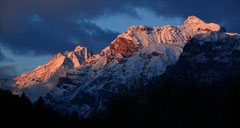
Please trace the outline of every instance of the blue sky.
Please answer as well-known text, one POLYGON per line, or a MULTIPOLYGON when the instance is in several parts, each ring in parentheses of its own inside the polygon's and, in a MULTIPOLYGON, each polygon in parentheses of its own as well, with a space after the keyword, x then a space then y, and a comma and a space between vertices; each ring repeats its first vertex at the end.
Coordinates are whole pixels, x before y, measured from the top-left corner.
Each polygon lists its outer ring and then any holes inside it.
POLYGON ((230 32, 240 32, 240 7, 239 9, 240 1, 238 0, 210 0, 183 0, 181 1, 175 0, 106 0, 37 0, 0 0, 0 76, 9 77, 15 76, 34 69, 38 66, 46 63, 55 53, 72 50, 78 45, 85 46, 97 53, 110 44, 110 42, 114 40, 118 34, 123 33, 129 26, 136 25, 159 26, 168 25, 180 25, 189 15, 194 15, 207 22, 214 22, 222 25, 230 32))

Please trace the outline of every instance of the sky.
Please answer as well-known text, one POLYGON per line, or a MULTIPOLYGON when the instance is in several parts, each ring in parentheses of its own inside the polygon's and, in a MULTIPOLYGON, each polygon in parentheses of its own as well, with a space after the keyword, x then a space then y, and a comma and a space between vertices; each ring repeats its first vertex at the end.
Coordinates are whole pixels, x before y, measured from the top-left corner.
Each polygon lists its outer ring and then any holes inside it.
POLYGON ((188 16, 194 15, 206 22, 213 22, 222 25, 229 32, 235 32, 240 33, 240 0, 234 0, 163 0, 0 0, 0 77, 13 77, 29 71, 33 70, 39 66, 45 64, 51 57, 59 52, 70 51, 74 49, 78 45, 87 47, 96 53, 98 53, 107 46, 120 34, 124 32, 129 26, 138 25, 156 26, 171 25, 181 25, 188 16))

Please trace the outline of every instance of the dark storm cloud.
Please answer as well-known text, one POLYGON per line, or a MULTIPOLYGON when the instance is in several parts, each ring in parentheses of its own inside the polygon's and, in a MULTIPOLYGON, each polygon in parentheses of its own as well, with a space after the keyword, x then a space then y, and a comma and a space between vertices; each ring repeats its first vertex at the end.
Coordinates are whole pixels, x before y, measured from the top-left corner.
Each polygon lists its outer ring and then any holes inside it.
POLYGON ((55 53, 59 51, 68 50, 72 49, 77 44, 73 44, 71 40, 78 40, 82 44, 90 48, 95 51, 99 52, 103 48, 107 46, 118 34, 109 30, 104 30, 92 23, 88 22, 84 22, 84 19, 95 18, 103 14, 115 14, 112 12, 132 12, 128 8, 119 6, 111 1, 109 0, 102 2, 104 1, 88 0, 35 0, 0 0, 0 38, 2 38, 3 42, 9 46, 14 52, 21 53, 25 53, 26 51, 33 50, 36 54, 51 53, 55 53), (74 20, 78 19, 76 18, 82 19, 83 22, 76 24, 74 20), (28 23, 32 21, 37 23, 28 23), (107 11, 109 10, 115 10, 113 11, 107 11), (91 31, 89 34, 89 30, 91 31))
POLYGON ((36 12, 40 15, 45 19, 46 19, 57 22, 60 20, 70 20, 74 17, 78 16, 85 19, 86 18, 95 18, 101 15, 106 14, 104 15, 112 14, 112 15, 119 12, 126 13, 134 13, 131 8, 132 0, 131 2, 127 0, 118 1, 108 0, 75 0, 0 0, 1 16, 1 23, 2 31, 5 32, 11 31, 15 29, 20 29, 23 27, 22 25, 24 21, 32 12, 36 12))
POLYGON ((80 42, 80 45, 84 45, 95 51, 99 51, 114 39, 118 33, 113 32, 108 30, 104 30, 92 23, 87 21, 90 19, 93 20, 99 17, 104 16, 115 15, 119 13, 124 13, 133 16, 138 17, 135 12, 135 8, 145 8, 151 10, 157 14, 166 17, 186 17, 191 15, 195 15, 207 22, 214 22, 222 24, 231 32, 240 32, 240 7, 239 9, 240 1, 238 0, 0 0, 0 35, 6 44, 16 52, 22 53, 30 49, 34 51, 38 54, 47 53, 54 53, 65 50, 71 49, 76 45, 72 42, 80 42), (81 22, 77 24, 74 20, 81 19, 81 22))
POLYGON ((38 22, 29 24, 23 29, 19 32, 13 32, 10 34, 2 34, 2 40, 6 41, 9 46, 14 53, 22 54, 20 53, 26 53, 31 50, 35 52, 35 54, 39 55, 48 53, 52 54, 56 54, 58 52, 62 52, 66 50, 73 50, 76 45, 86 46, 93 51, 98 52, 109 44, 118 34, 118 33, 107 30, 104 30, 92 23, 84 21, 81 21, 77 23, 59 22, 55 23, 49 22, 38 22))

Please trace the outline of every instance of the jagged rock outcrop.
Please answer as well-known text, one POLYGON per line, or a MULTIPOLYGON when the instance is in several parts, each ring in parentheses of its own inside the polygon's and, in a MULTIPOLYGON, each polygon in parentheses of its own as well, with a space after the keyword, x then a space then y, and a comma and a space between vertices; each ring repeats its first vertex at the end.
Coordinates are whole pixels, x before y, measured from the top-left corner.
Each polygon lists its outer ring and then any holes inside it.
POLYGON ((240 35, 238 34, 219 32, 207 32, 209 33, 197 35, 186 44, 180 57, 178 62, 174 65, 168 67, 168 68, 163 76, 166 80, 174 81, 177 83, 183 82, 187 83, 187 82, 191 83, 193 82, 200 85, 210 85, 223 79, 229 77, 233 76, 240 73, 240 35))

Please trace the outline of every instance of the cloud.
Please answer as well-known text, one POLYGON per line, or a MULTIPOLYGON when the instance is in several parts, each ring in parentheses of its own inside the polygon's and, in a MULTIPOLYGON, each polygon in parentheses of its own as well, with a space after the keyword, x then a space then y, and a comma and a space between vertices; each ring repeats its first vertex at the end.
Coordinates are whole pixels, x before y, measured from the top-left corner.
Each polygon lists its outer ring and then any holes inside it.
POLYGON ((77 0, 4 0, 0 0, 0 36, 9 47, 16 53, 27 53, 25 52, 31 50, 38 54, 54 54, 59 51, 70 50, 78 44, 88 47, 96 52, 98 52, 109 44, 119 33, 103 29, 92 22, 88 22, 102 17, 106 17, 121 14, 126 14, 132 17, 141 18, 141 16, 136 13, 136 8, 144 8, 153 12, 160 16, 167 17, 186 17, 191 15, 195 15, 207 22, 215 22, 223 25, 231 32, 240 32, 240 7, 239 9, 240 1, 238 0, 200 0, 152 0, 77 0), (75 21, 82 19, 78 23, 75 21))
POLYGON ((16 76, 17 72, 15 67, 11 65, 9 66, 0 66, 0 77, 11 78, 16 76))
POLYGON ((27 53, 31 51, 38 55, 49 54, 55 54, 58 52, 62 52, 66 50, 73 50, 76 45, 85 46, 96 52, 98 52, 107 46, 119 33, 110 31, 111 30, 105 30, 101 28, 95 24, 88 21, 83 21, 79 20, 78 22, 72 22, 60 21, 55 23, 51 22, 45 22, 43 18, 42 20, 39 15, 35 14, 34 13, 34 17, 29 20, 25 25, 25 28, 21 29, 21 31, 17 32, 5 33, 1 35, 3 41, 13 52, 18 54, 22 54, 27 53))
POLYGON ((106 15, 115 15, 121 13, 128 14, 137 17, 136 13, 135 8, 146 8, 153 11, 159 15, 168 17, 172 17, 177 16, 186 17, 190 15, 196 15, 205 20, 210 21, 218 21, 233 22, 239 19, 239 15, 240 7, 239 9, 240 1, 238 0, 201 0, 202 1, 196 0, 138 0, 20 0, 1 0, 1 21, 3 25, 2 27, 8 27, 8 30, 12 30, 9 28, 17 29, 16 25, 21 25, 25 18, 29 16, 32 12, 36 12, 44 18, 52 21, 67 20, 65 19, 71 20, 72 18, 77 16, 83 19, 95 19, 101 16, 106 15))
POLYGON ((67 50, 73 50, 76 45, 85 46, 94 51, 99 52, 113 41, 119 33, 112 31, 114 24, 119 31, 123 31, 128 24, 134 24, 135 21, 129 21, 130 18, 134 18, 138 20, 142 23, 141 18, 148 18, 156 21, 152 21, 157 25, 162 23, 164 19, 168 24, 169 20, 175 21, 178 19, 184 19, 191 15, 197 16, 207 22, 214 22, 222 25, 226 28, 228 32, 236 32, 240 33, 240 1, 238 0, 180 0, 0 0, 0 55, 0 76, 12 77, 16 72, 21 73, 32 70, 38 66, 44 64, 51 58, 53 54, 67 50), (147 13, 137 12, 137 9, 144 10, 148 10, 148 12, 153 13, 152 17, 156 15, 162 18, 158 22, 159 18, 152 18, 141 16, 147 13), (101 21, 102 25, 97 21, 101 21), (5 45, 4 49, 1 45, 5 45), (103 29, 102 27, 107 28, 109 29, 103 29))
POLYGON ((16 0, 1 0, 0 6, 1 10, 0 12, 1 14, 1 29, 2 33, 14 31, 21 29, 24 27, 25 20, 35 12, 37 13, 45 19, 46 19, 52 22, 67 21, 71 20, 77 17, 84 19, 87 19, 96 18, 103 15, 113 15, 117 13, 123 13, 134 14, 134 12, 130 5, 133 3, 127 0, 117 1, 107 0, 101 1, 103 0, 20 0, 22 1, 16 0))
POLYGON ((161 16, 168 17, 174 17, 179 16, 185 18, 189 16, 194 15, 199 17, 205 21, 208 22, 213 22, 218 23, 224 25, 224 27, 226 27, 228 31, 235 32, 239 32, 240 34, 240 7, 239 9, 240 1, 238 0, 149 0, 145 2, 145 7, 150 9, 154 11, 156 13, 161 16))
POLYGON ((3 55, 3 54, 0 49, 0 61, 6 60, 5 59, 5 55, 3 55))
POLYGON ((108 30, 103 29, 96 25, 84 19, 94 18, 111 11, 106 10, 126 11, 125 12, 129 10, 115 5, 110 1, 103 2, 109 5, 109 8, 105 8, 106 5, 99 1, 91 0, 87 1, 83 0, 34 0, 36 1, 28 0, 0 0, 0 37, 3 41, 14 53, 21 54, 25 54, 30 51, 33 51, 36 55, 47 54, 55 54, 58 52, 62 52, 66 50, 71 50, 77 45, 82 45, 88 47, 94 51, 99 52, 109 44, 119 33, 108 30), (82 21, 78 23, 75 21, 81 19, 82 21))

